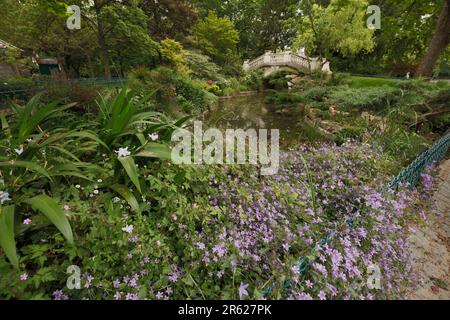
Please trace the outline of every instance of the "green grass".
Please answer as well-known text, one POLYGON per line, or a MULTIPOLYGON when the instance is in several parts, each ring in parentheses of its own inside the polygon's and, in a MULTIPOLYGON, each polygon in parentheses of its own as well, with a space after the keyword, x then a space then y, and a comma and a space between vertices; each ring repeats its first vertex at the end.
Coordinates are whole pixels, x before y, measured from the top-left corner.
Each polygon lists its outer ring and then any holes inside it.
POLYGON ((399 80, 382 78, 364 77, 354 76, 352 78, 352 83, 351 81, 350 87, 355 88, 362 88, 377 87, 386 86, 384 85, 391 86, 395 86, 396 82, 397 84, 399 80))

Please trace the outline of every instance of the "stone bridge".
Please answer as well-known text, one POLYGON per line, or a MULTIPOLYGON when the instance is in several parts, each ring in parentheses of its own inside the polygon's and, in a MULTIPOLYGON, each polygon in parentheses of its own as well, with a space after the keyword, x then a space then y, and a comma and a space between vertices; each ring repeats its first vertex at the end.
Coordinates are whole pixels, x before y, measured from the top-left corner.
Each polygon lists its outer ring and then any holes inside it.
POLYGON ((268 51, 261 56, 253 60, 245 60, 243 67, 244 71, 249 71, 259 69, 263 70, 265 77, 282 68, 286 68, 309 73, 319 70, 324 73, 329 74, 331 73, 330 67, 330 63, 324 59, 321 63, 318 58, 309 58, 304 54, 304 50, 300 50, 298 54, 287 51, 279 53, 275 53, 268 51))

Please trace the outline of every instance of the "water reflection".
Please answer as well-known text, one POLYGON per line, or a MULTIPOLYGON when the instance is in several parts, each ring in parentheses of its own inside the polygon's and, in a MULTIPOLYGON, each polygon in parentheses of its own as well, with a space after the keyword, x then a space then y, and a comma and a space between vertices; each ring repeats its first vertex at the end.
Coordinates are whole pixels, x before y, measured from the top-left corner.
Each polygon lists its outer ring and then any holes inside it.
POLYGON ((300 142, 300 127, 302 123, 300 114, 296 114, 292 112, 284 112, 276 111, 275 107, 265 103, 265 95, 249 96, 223 100, 212 110, 205 117, 205 121, 208 126, 224 129, 247 129, 251 128, 260 129, 280 129, 280 143, 283 148, 288 147, 300 142))

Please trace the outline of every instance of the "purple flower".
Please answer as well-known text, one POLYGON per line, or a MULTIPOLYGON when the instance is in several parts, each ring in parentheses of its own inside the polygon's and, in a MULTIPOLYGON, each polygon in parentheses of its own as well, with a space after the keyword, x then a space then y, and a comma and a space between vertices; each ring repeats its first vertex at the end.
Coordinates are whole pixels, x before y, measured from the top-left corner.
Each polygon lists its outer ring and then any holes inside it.
POLYGON ((126 295, 126 300, 137 300, 139 299, 137 294, 129 293, 126 295))
POLYGON ((117 289, 118 287, 119 289, 120 284, 120 280, 118 279, 117 279, 113 281, 113 287, 117 289))
POLYGON ((84 274, 84 275, 86 278, 86 283, 84 287, 85 288, 90 288, 91 284, 92 286, 92 282, 94 279, 95 278, 91 275, 87 273, 84 274))
POLYGON ((326 295, 324 291, 322 290, 320 291, 318 296, 320 300, 326 300, 326 295))
POLYGON ((26 225, 27 225, 31 224, 32 220, 28 218, 24 220, 23 219, 23 224, 26 225))
POLYGON ((431 190, 433 185, 433 177, 430 175, 426 173, 423 173, 421 174, 422 182, 426 190, 431 190))
POLYGON ((177 272, 172 272, 170 273, 169 274, 169 280, 173 283, 177 282, 179 276, 177 272))
POLYGON ((205 248, 205 244, 201 242, 197 242, 196 245, 197 248, 201 250, 204 250, 205 248))
POLYGON ((22 281, 26 281, 28 278, 28 274, 26 273, 24 273, 20 275, 20 280, 22 281))
POLYGON ((219 244, 215 246, 214 246, 212 250, 214 254, 215 252, 219 257, 223 257, 226 254, 227 250, 226 246, 223 244, 219 244))
POLYGON ((54 291, 52 295, 54 296, 54 300, 68 300, 68 296, 64 294, 62 290, 57 290, 55 291, 54 291))
POLYGON ((250 286, 247 284, 243 284, 242 281, 238 290, 238 293, 241 300, 244 298, 242 297, 248 296, 248 293, 246 289, 250 286))

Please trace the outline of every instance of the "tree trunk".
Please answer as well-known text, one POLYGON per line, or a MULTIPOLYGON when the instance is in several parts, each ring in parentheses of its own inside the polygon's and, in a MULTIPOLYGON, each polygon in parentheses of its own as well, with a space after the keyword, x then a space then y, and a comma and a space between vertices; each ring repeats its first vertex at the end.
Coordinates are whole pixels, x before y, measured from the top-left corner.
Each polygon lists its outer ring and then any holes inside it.
POLYGON ((103 34, 104 33, 100 31, 100 27, 99 25, 98 40, 100 49, 103 63, 104 65, 104 74, 106 79, 109 80, 111 79, 111 69, 110 64, 109 53, 105 43, 105 39, 103 34))
POLYGON ((105 39, 105 31, 104 27, 103 22, 100 17, 100 12, 101 8, 99 3, 97 2, 99 1, 94 1, 94 3, 97 19, 97 33, 98 43, 100 48, 102 61, 104 65, 104 74, 106 79, 109 80, 111 79, 111 71, 109 54, 105 39))
POLYGON ((444 4, 437 23, 437 26, 430 44, 427 52, 423 58, 420 65, 417 70, 415 76, 418 77, 431 77, 435 66, 439 58, 448 45, 450 41, 450 0, 445 0, 444 4))

